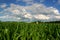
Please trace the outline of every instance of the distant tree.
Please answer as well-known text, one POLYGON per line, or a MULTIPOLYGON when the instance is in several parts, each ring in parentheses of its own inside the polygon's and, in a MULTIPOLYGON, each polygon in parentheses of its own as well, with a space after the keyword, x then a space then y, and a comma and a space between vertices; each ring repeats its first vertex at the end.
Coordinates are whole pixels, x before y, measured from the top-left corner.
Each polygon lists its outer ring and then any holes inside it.
POLYGON ((0 22, 2 22, 1 19, 0 22))
POLYGON ((37 20, 36 24, 40 23, 38 22, 37 20))

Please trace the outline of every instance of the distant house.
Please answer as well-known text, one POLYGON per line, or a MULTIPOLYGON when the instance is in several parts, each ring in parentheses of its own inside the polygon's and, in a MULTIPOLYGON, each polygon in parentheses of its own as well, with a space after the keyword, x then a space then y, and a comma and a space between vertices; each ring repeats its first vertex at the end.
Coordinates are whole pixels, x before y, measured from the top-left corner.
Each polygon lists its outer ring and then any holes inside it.
POLYGON ((38 21, 35 23, 38 24, 38 21))

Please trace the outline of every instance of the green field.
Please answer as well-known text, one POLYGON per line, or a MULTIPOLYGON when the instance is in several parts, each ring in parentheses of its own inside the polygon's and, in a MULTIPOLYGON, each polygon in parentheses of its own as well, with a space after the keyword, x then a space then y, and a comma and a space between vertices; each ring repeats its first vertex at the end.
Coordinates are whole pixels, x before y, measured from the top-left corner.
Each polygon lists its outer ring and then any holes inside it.
POLYGON ((60 40, 60 23, 37 23, 39 24, 34 23, 30 23, 18 22, 0 22, 0 40, 60 40))

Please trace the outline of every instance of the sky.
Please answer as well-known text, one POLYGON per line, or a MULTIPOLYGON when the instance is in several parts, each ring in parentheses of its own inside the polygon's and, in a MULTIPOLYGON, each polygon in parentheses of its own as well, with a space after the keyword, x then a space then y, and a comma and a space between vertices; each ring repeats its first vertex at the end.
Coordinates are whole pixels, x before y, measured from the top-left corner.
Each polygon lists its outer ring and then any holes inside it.
POLYGON ((0 0, 0 20, 3 21, 22 21, 26 22, 39 21, 47 22, 48 21, 60 21, 60 0, 0 0))

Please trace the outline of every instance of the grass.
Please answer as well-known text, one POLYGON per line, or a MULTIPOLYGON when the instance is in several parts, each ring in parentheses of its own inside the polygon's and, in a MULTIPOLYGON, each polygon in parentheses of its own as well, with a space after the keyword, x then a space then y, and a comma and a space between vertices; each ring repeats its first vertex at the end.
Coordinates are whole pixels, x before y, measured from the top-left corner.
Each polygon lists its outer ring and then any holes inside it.
POLYGON ((60 23, 40 23, 38 24, 34 23, 30 23, 18 22, 0 22, 0 40, 60 40, 60 23))

